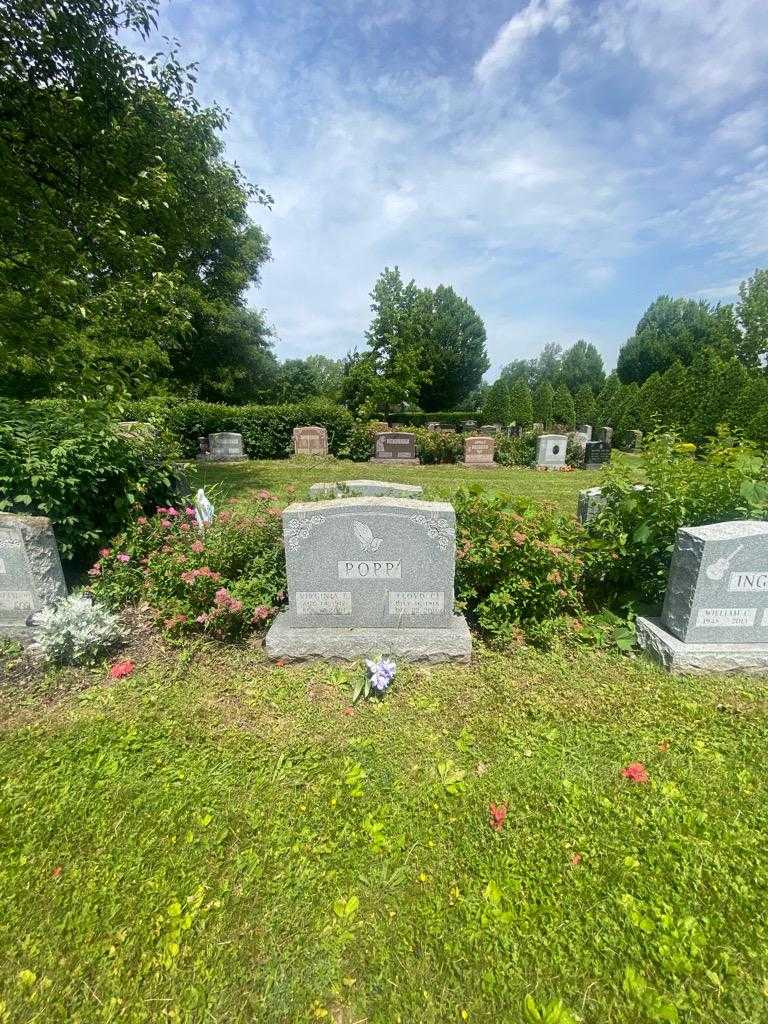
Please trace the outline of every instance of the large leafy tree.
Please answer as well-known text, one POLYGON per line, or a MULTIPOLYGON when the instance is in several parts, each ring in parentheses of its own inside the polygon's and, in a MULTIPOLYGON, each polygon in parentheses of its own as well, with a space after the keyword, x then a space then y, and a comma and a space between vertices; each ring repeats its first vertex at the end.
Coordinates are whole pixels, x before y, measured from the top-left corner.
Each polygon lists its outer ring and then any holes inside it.
POLYGON ((595 407, 595 397, 591 387, 585 382, 577 391, 573 397, 575 417, 577 425, 594 425, 595 407))
POLYGON ((740 285, 738 302, 736 308, 736 313, 740 330, 740 335, 737 342, 737 353, 742 362, 749 367, 765 367, 768 359, 768 269, 755 270, 753 275, 740 285))
POLYGON ((569 429, 573 429, 575 421, 575 413, 573 399, 569 390, 564 381, 561 381, 554 390, 552 410, 552 418, 556 423, 564 425, 569 429))
POLYGON ((653 302, 638 323, 635 333, 620 349, 617 364, 617 373, 622 382, 642 382, 655 372, 663 372, 676 361, 690 366, 698 352, 709 347, 726 357, 735 353, 739 339, 739 332, 730 306, 710 306, 707 302, 688 299, 673 299, 668 296, 662 296, 653 302))
POLYGON ((422 350, 422 363, 425 373, 420 392, 420 404, 425 411, 450 410, 455 408, 480 384, 483 375, 490 365, 486 351, 486 333, 483 321, 467 300, 457 295, 452 287, 440 285, 433 291, 425 289, 422 294, 425 335, 422 350))
POLYGON ((594 345, 581 339, 564 352, 560 365, 560 374, 571 393, 575 395, 583 386, 588 386, 596 394, 601 388, 605 380, 605 374, 602 357, 594 345))
POLYGON ((534 394, 533 408, 536 421, 542 423, 546 427, 551 423, 553 416, 554 390, 551 383, 547 380, 538 386, 534 394))
POLYGON ((243 295, 269 253, 266 236, 248 218, 248 201, 268 202, 268 197, 223 160, 220 132, 227 118, 218 107, 201 109, 193 96, 194 68, 182 66, 175 54, 145 63, 120 42, 132 30, 146 37, 154 27, 157 0, 0 0, 0 295, 0 389, 24 397, 58 391, 104 395, 111 388, 140 393, 165 381, 205 390, 203 371, 215 350, 218 375, 210 393, 225 395, 227 374, 235 387, 245 339, 248 358, 269 351, 269 336, 262 321, 236 325, 229 313, 244 306, 243 295))
POLYGON ((486 397, 482 412, 482 417, 485 424, 498 424, 505 426, 511 422, 511 412, 509 388, 506 381, 500 378, 491 385, 486 397))

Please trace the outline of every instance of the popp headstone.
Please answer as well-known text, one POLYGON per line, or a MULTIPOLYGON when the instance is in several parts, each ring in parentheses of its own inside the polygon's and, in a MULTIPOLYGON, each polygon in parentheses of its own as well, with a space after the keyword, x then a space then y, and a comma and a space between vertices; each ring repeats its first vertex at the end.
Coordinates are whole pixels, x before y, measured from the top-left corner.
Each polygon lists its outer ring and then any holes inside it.
POLYGON ((536 468, 542 469, 560 469, 565 466, 565 462, 568 436, 556 434, 540 434, 537 439, 536 468))
POLYGON ((468 467, 494 467, 496 464, 494 460, 495 450, 495 439, 491 436, 480 435, 466 438, 464 442, 464 465, 468 467))
POLYGON ((264 642, 270 657, 290 659, 323 658, 353 659, 383 654, 427 661, 469 660, 472 645, 464 617, 454 615, 455 515, 451 504, 394 498, 360 497, 289 505, 282 514, 289 601, 288 610, 279 615, 264 642))
POLYGON ((375 455, 370 461, 374 463, 390 463, 394 462, 404 465, 419 465, 420 461, 416 455, 416 443, 415 434, 408 432, 391 431, 377 433, 375 440, 375 455))
POLYGON ((28 516, 0 513, 0 632, 23 633, 32 615, 68 595, 51 521, 44 517, 28 516))
POLYGON ((219 432, 208 435, 209 449, 208 458, 212 461, 226 462, 231 461, 244 461, 246 457, 244 449, 242 435, 234 432, 219 432))
POLYGON ((328 456, 328 439, 326 427, 312 425, 293 428, 293 437, 294 451, 296 455, 303 454, 307 455, 328 456))
POLYGON ((637 618, 638 640, 644 649, 671 670, 696 672, 741 671, 753 673, 768 673, 768 521, 734 521, 678 530, 661 618, 657 620, 637 618))

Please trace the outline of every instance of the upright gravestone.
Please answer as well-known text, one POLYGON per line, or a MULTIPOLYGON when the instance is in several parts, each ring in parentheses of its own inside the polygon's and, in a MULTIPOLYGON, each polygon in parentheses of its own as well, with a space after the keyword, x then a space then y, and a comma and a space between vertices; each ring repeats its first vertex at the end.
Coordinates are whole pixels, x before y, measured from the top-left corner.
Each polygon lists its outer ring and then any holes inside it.
MULTIPOLYGON (((578 496, 577 517, 582 525, 588 526, 599 514, 608 502, 601 487, 596 486, 580 491, 578 496)), ((636 491, 643 491, 647 485, 642 484, 633 484, 632 489, 636 491)))
POLYGON ((441 423, 434 421, 429 421, 426 426, 428 431, 437 431, 441 430, 441 423))
POLYGON ((491 468, 497 466, 494 460, 495 448, 495 439, 491 436, 480 435, 466 438, 464 442, 464 465, 468 467, 491 468))
POLYGON ((555 470, 563 468, 565 463, 568 436, 556 434, 541 434, 537 439, 536 468, 540 469, 555 470))
POLYGON ((270 657, 288 660, 327 658, 347 660, 385 655, 428 661, 469 661, 472 644, 465 619, 454 614, 455 514, 451 504, 382 497, 360 497, 289 505, 282 514, 289 601, 288 610, 280 614, 267 635, 264 645, 270 657))
POLYGON ((23 634, 31 616, 66 596, 67 592, 51 521, 44 517, 28 516, 0 513, 0 633, 23 634))
POLYGON ((495 436, 500 432, 502 428, 500 424, 487 424, 480 427, 480 434, 488 436, 495 436))
POLYGON ((593 429, 591 425, 587 424, 577 425, 576 431, 580 433, 586 434, 587 439, 588 441, 592 440, 593 429))
POLYGON ((689 672, 741 672, 759 674, 768 673, 768 522, 747 520, 678 529, 661 619, 637 618, 638 643, 653 657, 672 671, 689 672))
POLYGON ((597 440, 609 446, 612 446, 613 432, 613 428, 608 426, 602 426, 597 432, 597 440))
POLYGON ((587 470, 598 470, 611 461, 611 446, 601 441, 592 441, 585 444, 585 455, 584 468, 587 470))
POLYGON ((477 428, 477 422, 473 420, 465 420, 460 424, 460 428, 463 433, 473 433, 477 428))
POLYGON ((318 426, 302 426, 293 428, 293 441, 295 454, 328 456, 328 440, 326 427, 318 426))
POLYGON ((236 461, 244 461, 246 457, 243 444, 242 434, 231 432, 219 432, 208 435, 209 449, 209 454, 207 458, 211 461, 225 462, 236 461))
POLYGON ((627 451, 634 452, 641 450, 642 444, 643 432, 639 430, 629 430, 627 437, 627 451))
POLYGON ((370 461, 374 463, 390 464, 395 463, 402 465, 419 465, 420 461, 416 455, 415 434, 408 432, 389 431, 377 433, 375 443, 375 455, 370 461))
POLYGON ((589 441, 589 436, 584 432, 576 430, 571 436, 574 444, 580 450, 581 454, 580 458, 582 465, 585 460, 586 452, 586 446, 589 441))

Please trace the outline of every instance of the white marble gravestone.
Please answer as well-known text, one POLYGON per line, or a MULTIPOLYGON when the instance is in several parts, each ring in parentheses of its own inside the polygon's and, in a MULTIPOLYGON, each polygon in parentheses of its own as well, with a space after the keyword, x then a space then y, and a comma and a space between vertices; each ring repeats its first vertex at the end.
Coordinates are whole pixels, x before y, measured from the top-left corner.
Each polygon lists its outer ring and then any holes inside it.
POLYGON ((567 436, 556 434, 542 434, 537 437, 536 468, 551 469, 559 469, 565 466, 567 443, 567 436))
POLYGON ((364 497, 291 504, 282 513, 289 600, 288 610, 279 615, 264 642, 270 657, 283 659, 334 658, 348 660, 385 654, 426 661, 469 660, 471 643, 465 619, 454 614, 455 512, 449 503, 383 497, 364 497))
POLYGON ((44 517, 28 516, 0 513, 0 632, 23 633, 32 615, 68 596, 55 539, 50 520, 44 517))
POLYGON ((302 454, 328 456, 328 439, 326 427, 314 426, 296 426, 293 430, 294 453, 298 455, 302 454))
POLYGON ((420 461, 416 455, 416 443, 415 436, 412 432, 392 431, 376 433, 375 440, 375 455, 370 461, 374 463, 397 463, 403 465, 419 465, 420 461))
POLYGON ((661 619, 637 619, 638 641, 649 653, 671 669, 679 671, 727 671, 768 672, 768 522, 747 520, 678 529, 661 619))
POLYGON ((464 442, 464 465, 468 467, 493 467, 497 465, 494 460, 495 450, 495 438, 491 436, 481 435, 466 438, 464 442))
POLYGON ((219 432, 208 435, 209 447, 208 459, 212 461, 244 461, 246 457, 244 449, 242 435, 234 432, 219 432))

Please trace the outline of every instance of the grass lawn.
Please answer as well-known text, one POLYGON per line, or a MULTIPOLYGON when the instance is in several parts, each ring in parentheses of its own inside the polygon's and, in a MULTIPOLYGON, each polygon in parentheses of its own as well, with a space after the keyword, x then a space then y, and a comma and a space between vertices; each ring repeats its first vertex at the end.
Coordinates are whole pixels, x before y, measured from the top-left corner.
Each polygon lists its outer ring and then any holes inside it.
MULTIPOLYGON (((348 479, 378 479, 423 485, 426 499, 449 498, 461 484, 477 483, 488 489, 507 490, 514 494, 549 502, 575 515, 579 490, 599 484, 601 473, 596 471, 548 472, 521 468, 467 469, 458 465, 426 465, 418 467, 401 467, 327 459, 315 459, 303 456, 292 460, 251 461, 237 464, 204 464, 193 474, 195 486, 218 483, 227 494, 247 499, 248 495, 264 487, 285 500, 306 500, 311 483, 348 479), (285 491, 288 486, 296 487, 295 495, 285 491)), ((640 457, 616 452, 614 457, 636 465, 640 457)))
POLYGON ((385 701, 349 709, 353 670, 322 666, 282 668, 265 663, 258 647, 199 646, 147 650, 133 676, 110 683, 105 670, 57 670, 35 680, 16 677, 12 658, 1 659, 0 763, 0 1020, 4 1022, 218 1022, 416 1024, 526 1022, 526 995, 540 1008, 559 998, 572 1015, 545 1019, 599 1024, 668 1021, 744 1024, 767 1020, 768 888, 765 683, 736 679, 675 680, 638 660, 587 651, 541 654, 527 649, 505 656, 481 651, 472 667, 402 668, 385 701), (650 782, 632 783, 619 773, 632 760, 646 764, 650 782), (489 803, 509 805, 501 832, 489 826, 489 803))

